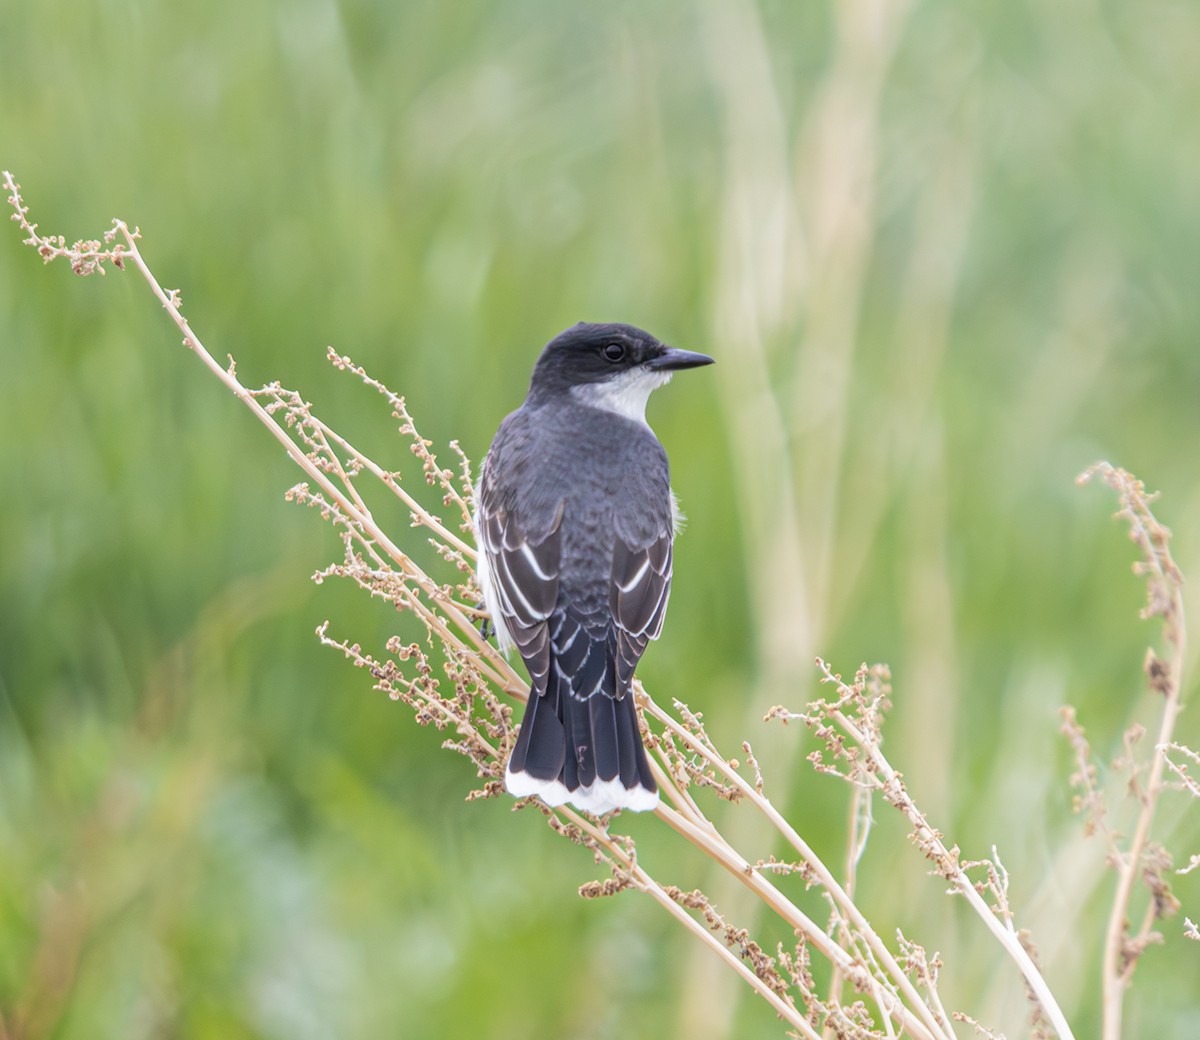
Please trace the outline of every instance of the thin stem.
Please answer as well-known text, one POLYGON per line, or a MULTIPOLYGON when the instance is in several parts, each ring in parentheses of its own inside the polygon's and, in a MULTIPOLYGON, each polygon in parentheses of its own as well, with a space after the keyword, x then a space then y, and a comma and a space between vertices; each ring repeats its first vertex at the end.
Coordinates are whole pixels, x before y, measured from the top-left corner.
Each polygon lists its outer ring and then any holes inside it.
MULTIPOLYGON (((643 890, 721 957, 806 1040, 816 1040, 815 1015, 825 1014, 826 1030, 859 1029, 839 1000, 844 981, 874 1001, 883 1024, 872 1035, 910 1036, 923 1040, 953 1040, 954 1031, 920 947, 901 939, 899 960, 854 903, 856 873, 869 822, 869 788, 857 788, 843 885, 764 795, 761 774, 747 744, 743 746, 756 777, 752 784, 720 753, 694 715, 676 701, 683 723, 645 697, 641 706, 663 729, 651 764, 665 796, 656 813, 661 821, 723 868, 794 929, 804 944, 804 972, 811 946, 834 967, 829 999, 821 1002, 789 961, 792 983, 804 997, 804 1010, 797 1008, 786 978, 746 932, 728 927, 700 892, 696 903, 654 880, 637 862, 631 840, 610 836, 607 826, 570 809, 544 810, 553 825, 609 861, 620 884, 643 890), (833 907, 837 940, 795 905, 771 879, 765 861, 750 862, 713 826, 692 794, 693 780, 716 785, 721 795, 748 801, 796 852, 799 862, 775 865, 803 871, 804 881, 820 885, 833 907), (724 927, 724 943, 703 924, 724 927), (704 908, 704 922, 690 911, 704 908)), ((494 793, 509 731, 508 711, 485 685, 491 683, 523 701, 528 685, 474 626, 475 611, 458 601, 450 585, 440 585, 380 529, 354 482, 362 470, 384 483, 410 511, 415 524, 433 531, 435 548, 462 568, 475 558, 475 549, 399 484, 399 475, 382 469, 314 416, 303 400, 276 384, 251 392, 239 382, 232 358, 227 368, 216 363, 182 316, 178 292, 163 290, 138 251, 138 231, 117 220, 105 240, 125 239, 110 250, 90 242, 71 247, 36 232, 10 175, 4 175, 18 219, 42 258, 68 257, 77 273, 103 272, 105 263, 134 265, 183 334, 184 344, 257 416, 316 487, 293 492, 342 527, 346 561, 324 572, 351 578, 363 588, 414 614, 425 627, 428 646, 447 655, 446 671, 458 688, 458 698, 440 699, 423 649, 416 678, 391 675, 392 662, 376 674, 383 688, 415 704, 428 721, 457 727, 482 774, 491 778, 481 794, 494 793), (479 695, 493 715, 485 732, 474 714, 479 695)), ((990 909, 957 860, 911 801, 877 743, 845 710, 844 701, 824 706, 828 719, 861 748, 867 783, 903 810, 913 826, 918 845, 980 916, 1013 959, 1061 1037, 1072 1035, 1043 978, 1020 942, 1011 920, 990 909)), ((1174 673, 1143 809, 1118 887, 1118 905, 1127 906, 1137 868, 1147 848, 1154 801, 1163 785, 1167 750, 1176 717, 1183 652, 1181 632, 1175 643, 1174 673)), ((468 531, 471 521, 469 467, 462 453, 462 494, 413 425, 404 401, 351 362, 330 352, 331 359, 386 395, 422 463, 427 483, 442 490, 444 506, 457 508, 468 531)), ((319 637, 363 665, 377 666, 356 647, 331 639, 321 628, 319 637)), ((1133 968, 1130 962, 1113 961, 1118 1023, 1120 994, 1133 968)), ((1109 936, 1122 951, 1128 929, 1123 912, 1109 936)), ((1153 917, 1147 917, 1138 935, 1148 932, 1153 917)))
MULTIPOLYGON (((1177 625, 1169 667, 1170 680, 1165 695, 1158 735, 1139 814, 1129 848, 1119 859, 1117 887, 1107 923, 1103 972, 1104 1040, 1119 1040, 1121 1035, 1124 995, 1137 962, 1137 955, 1127 955, 1128 918, 1133 889, 1139 875, 1167 765, 1167 753, 1181 707, 1181 678, 1186 657, 1186 641, 1182 598, 1176 585, 1173 608, 1176 613, 1177 625)), ((1138 931, 1139 938, 1147 935, 1154 920, 1153 905, 1138 931)))
MULTIPOLYGON (((871 798, 869 789, 855 786, 852 790, 849 808, 849 831, 847 841, 844 890, 849 898, 853 899, 857 880, 857 868, 865 849, 871 821, 871 798)), ((830 1004, 839 1003, 845 977, 839 967, 835 964, 828 988, 830 1004)), ((830 1040, 834 1035, 830 1025, 826 1024, 823 1040, 830 1040)))
POLYGON ((809 1040, 820 1040, 819 1034, 814 1032, 804 1016, 792 1003, 781 996, 753 971, 731 950, 673 899, 662 886, 639 865, 619 843, 613 841, 607 832, 573 810, 565 809, 562 815, 604 847, 606 851, 627 875, 637 889, 648 894, 691 932, 713 950, 731 967, 761 996, 768 1001, 777 1013, 809 1040))
MULTIPOLYGON (((847 895, 832 873, 766 797, 761 795, 709 745, 705 744, 669 715, 658 709, 655 716, 687 745, 702 755, 766 817, 810 866, 819 881, 852 923, 863 935, 872 951, 886 968, 889 975, 934 1036, 954 1037, 953 1029, 948 1022, 939 1021, 927 1006, 907 975, 862 913, 847 895)), ((819 929, 812 925, 822 938, 821 952, 836 965, 841 963, 846 971, 852 970, 844 951, 819 929)))

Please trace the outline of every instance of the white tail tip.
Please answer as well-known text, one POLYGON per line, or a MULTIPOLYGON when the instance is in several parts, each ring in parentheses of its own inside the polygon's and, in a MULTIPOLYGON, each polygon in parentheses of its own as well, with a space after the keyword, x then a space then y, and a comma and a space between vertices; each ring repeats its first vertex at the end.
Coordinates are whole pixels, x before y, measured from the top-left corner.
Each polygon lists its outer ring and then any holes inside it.
POLYGON ((559 780, 544 780, 533 777, 527 773, 506 771, 505 786, 509 793, 516 797, 538 796, 551 808, 568 804, 597 816, 619 809, 637 812, 651 811, 657 808, 659 801, 658 790, 651 791, 640 785, 627 789, 617 777, 611 780, 597 780, 591 785, 570 790, 559 780))

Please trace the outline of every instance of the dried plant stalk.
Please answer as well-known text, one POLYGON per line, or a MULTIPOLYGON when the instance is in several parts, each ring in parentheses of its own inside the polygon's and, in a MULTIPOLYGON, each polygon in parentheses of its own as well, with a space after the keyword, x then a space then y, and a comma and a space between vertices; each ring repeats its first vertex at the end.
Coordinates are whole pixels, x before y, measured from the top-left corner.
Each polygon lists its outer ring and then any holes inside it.
MULTIPOLYGON (((997 1035, 962 1011, 947 1011, 938 993, 941 960, 904 935, 887 942, 859 909, 854 898, 855 867, 865 848, 868 800, 876 794, 901 811, 911 824, 910 840, 956 894, 964 898, 1015 964, 1029 993, 1037 1035, 1073 1036, 1008 902, 1008 875, 994 847, 990 859, 966 861, 915 805, 900 774, 882 752, 882 727, 891 691, 886 666, 861 667, 849 683, 818 659, 821 682, 834 691, 798 712, 776 706, 766 719, 804 722, 821 747, 809 759, 818 771, 839 777, 854 788, 855 820, 843 884, 774 806, 750 744, 743 744, 744 765, 722 754, 707 734, 702 716, 678 700, 669 712, 634 683, 645 739, 663 796, 655 816, 757 896, 797 936, 795 946, 769 952, 745 930, 726 920, 705 894, 660 882, 638 862, 634 840, 611 830, 612 816, 597 819, 568 807, 551 809, 532 798, 517 804, 539 810, 554 831, 589 851, 610 875, 582 887, 579 894, 595 899, 633 888, 646 894, 714 952, 770 1005, 795 1036, 951 1040, 958 1021, 986 1036, 997 1035), (760 814, 792 850, 789 862, 752 857, 730 845, 701 807, 710 794, 760 814), (820 889, 831 909, 828 925, 817 924, 785 891, 793 875, 799 884, 820 889), (832 982, 820 996, 810 970, 814 954, 831 966, 832 982)), ((348 358, 329 349, 329 361, 382 395, 419 465, 425 491, 377 464, 320 420, 300 395, 274 382, 254 391, 240 384, 233 360, 225 367, 214 360, 182 316, 179 291, 161 288, 139 250, 140 232, 117 219, 101 240, 75 242, 38 233, 11 175, 4 174, 14 218, 46 262, 62 257, 81 276, 134 266, 180 330, 185 344, 267 428, 307 477, 287 494, 290 500, 315 508, 340 531, 343 559, 319 571, 314 580, 345 578, 416 618, 423 640, 390 639, 381 655, 331 634, 329 621, 317 629, 320 640, 369 672, 376 688, 411 707, 418 722, 445 732, 444 746, 471 760, 480 783, 467 800, 498 796, 503 790, 503 768, 514 739, 511 703, 527 698, 527 683, 482 635, 470 531, 473 493, 468 459, 455 443, 456 466, 445 467, 414 425, 406 403, 348 358), (431 574, 377 523, 367 502, 381 487, 398 501, 441 559, 442 579, 431 574)), ((1172 657, 1147 659, 1147 678, 1168 704, 1143 793, 1143 815, 1119 868, 1120 886, 1110 934, 1111 964, 1106 960, 1106 1004, 1123 990, 1149 933, 1148 922, 1132 934, 1120 926, 1134 881, 1158 851, 1148 839, 1154 803, 1168 770, 1180 787, 1196 786, 1187 770, 1193 754, 1171 742, 1182 659, 1182 604, 1163 532, 1145 506, 1146 496, 1109 472, 1145 554, 1152 616, 1162 616, 1172 657)), ((1102 807, 1095 804, 1086 742, 1080 730, 1073 736, 1085 804, 1096 827, 1103 827, 1102 807)))
MULTIPOLYGON (((1148 692, 1162 698, 1158 732, 1147 763, 1140 761, 1135 746, 1145 731, 1135 726, 1125 733, 1125 754, 1115 765, 1129 774, 1129 788, 1139 803, 1134 831, 1125 846, 1106 823, 1107 811, 1086 740, 1073 708, 1065 708, 1063 728, 1075 751, 1078 768, 1072 779, 1077 789, 1076 806, 1088 815, 1087 829, 1103 833, 1108 847, 1108 860, 1117 872, 1117 887, 1110 910, 1104 948, 1102 973, 1105 1040, 1117 1040, 1121 1035, 1124 997, 1141 954, 1147 946, 1163 939, 1153 926, 1179 908, 1166 879, 1173 863, 1167 850, 1149 839, 1159 797, 1168 786, 1165 777, 1168 770, 1179 779, 1187 773, 1169 754, 1195 759, 1195 753, 1173 742, 1174 729, 1181 707, 1183 665, 1186 658, 1186 632, 1182 591, 1183 577, 1170 552, 1171 532, 1155 517, 1150 505, 1158 495, 1147 493, 1142 482, 1124 470, 1101 461, 1077 478, 1082 485, 1098 477, 1117 493, 1120 505, 1115 517, 1129 524, 1129 535, 1141 554, 1132 569, 1146 581, 1147 603, 1141 613, 1142 619, 1160 618, 1166 658, 1148 649, 1144 664, 1148 692), (1139 877, 1149 891, 1148 903, 1136 928, 1130 927, 1130 906, 1139 877)), ((1190 792, 1196 794, 1194 780, 1190 792)))

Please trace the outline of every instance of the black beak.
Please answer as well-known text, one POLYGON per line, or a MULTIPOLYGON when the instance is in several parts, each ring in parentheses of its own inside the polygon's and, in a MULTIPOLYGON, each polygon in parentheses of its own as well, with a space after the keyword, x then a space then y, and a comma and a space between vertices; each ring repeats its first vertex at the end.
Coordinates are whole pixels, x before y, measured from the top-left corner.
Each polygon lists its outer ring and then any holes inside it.
POLYGON ((652 359, 646 363, 648 368, 659 370, 667 370, 671 371, 702 366, 715 363, 715 359, 703 353, 668 347, 660 356, 652 359))

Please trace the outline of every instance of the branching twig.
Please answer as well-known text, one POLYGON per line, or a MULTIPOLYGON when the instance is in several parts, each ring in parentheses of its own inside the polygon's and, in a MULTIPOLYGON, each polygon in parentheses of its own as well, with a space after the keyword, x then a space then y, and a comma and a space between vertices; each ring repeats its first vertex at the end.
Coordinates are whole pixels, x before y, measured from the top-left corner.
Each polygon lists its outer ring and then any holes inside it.
MULTIPOLYGON (((823 661, 817 660, 826 682, 836 687, 836 698, 812 702, 805 713, 795 714, 777 706, 767 717, 786 722, 796 718, 805 723, 824 744, 824 751, 814 752, 810 759, 819 771, 840 777, 853 785, 874 790, 906 817, 912 828, 910 839, 935 866, 937 873, 951 884, 951 891, 963 896, 1017 966, 1036 1001, 1060 1037, 1072 1037, 1071 1029, 1045 978, 1024 947, 1008 912, 1005 898, 993 909, 983 898, 980 890, 1003 894, 996 882, 975 883, 966 872, 974 864, 961 862, 958 846, 949 846, 910 797, 902 776, 891 764, 882 751, 882 721, 890 690, 887 668, 861 666, 852 683, 846 683, 823 661)), ((989 877, 1000 878, 1004 874, 998 863, 988 863, 989 877)))
MULTIPOLYGON (((1143 483, 1124 470, 1099 462, 1079 477, 1080 484, 1099 476, 1118 494, 1120 508, 1115 517, 1127 521, 1131 540, 1137 545, 1141 557, 1134 565, 1134 572, 1146 580, 1147 602, 1141 613, 1142 619, 1160 618, 1167 657, 1161 659, 1153 649, 1147 651, 1144 666, 1148 690, 1163 699, 1158 733, 1143 780, 1132 747, 1133 733, 1127 733, 1124 766, 1130 775, 1130 789, 1140 804, 1134 829, 1127 847, 1121 850, 1110 838, 1111 858, 1119 879, 1109 917, 1103 959, 1104 1039, 1120 1038, 1124 995, 1142 951, 1159 938, 1152 925, 1177 907, 1164 878, 1171 861, 1165 850, 1150 841, 1150 831, 1167 768, 1180 775, 1168 758, 1176 721, 1181 708, 1181 683, 1186 652, 1182 576, 1170 553, 1170 531, 1156 519, 1150 507, 1156 495, 1146 493, 1143 483), (1131 932, 1129 916, 1133 890, 1140 876, 1147 884, 1152 898, 1139 926, 1131 932)), ((1085 754, 1078 777, 1094 824, 1102 825, 1104 811, 1095 809, 1095 778, 1085 754)))
MULTIPOLYGON (((178 291, 162 289, 140 251, 138 230, 117 219, 103 240, 75 243, 41 235, 29 216, 14 179, 4 175, 15 219, 46 262, 62 256, 80 274, 102 273, 107 265, 136 268, 183 335, 183 342, 269 430, 307 477, 287 494, 292 501, 311 506, 342 531, 344 559, 320 571, 314 578, 344 577, 415 617, 426 634, 425 644, 392 638, 384 658, 330 634, 328 622, 317 630, 320 639, 369 672, 376 688, 412 707, 418 722, 447 732, 446 747, 470 758, 483 784, 469 798, 489 797, 501 793, 503 766, 513 739, 512 709, 495 695, 497 689, 521 701, 528 695, 526 683, 476 629, 478 592, 471 574, 474 550, 453 528, 470 529, 470 466, 460 449, 457 469, 443 468, 416 428, 404 402, 348 358, 330 350, 330 362, 352 373, 385 397, 420 464, 425 483, 441 492, 441 506, 452 510, 456 520, 448 522, 404 485, 402 475, 379 466, 316 417, 302 396, 273 382, 255 391, 240 383, 234 363, 218 365, 183 316, 178 291), (440 556, 455 566, 458 585, 439 584, 379 526, 356 479, 365 474, 379 481, 408 508, 413 524, 427 529, 440 556)), ((808 944, 832 959, 857 990, 875 994, 878 1013, 909 1035, 927 1040, 947 1040, 951 1033, 929 1011, 884 944, 861 918, 855 928, 879 953, 867 964, 840 947, 784 894, 771 867, 760 869, 726 843, 704 814, 690 789, 700 786, 732 799, 748 792, 761 807, 768 805, 759 787, 746 783, 708 740, 701 718, 680 704, 678 719, 661 710, 638 686, 639 704, 663 729, 643 732, 655 755, 656 774, 665 796, 657 815, 673 829, 744 882, 808 944)), ((847 1009, 810 1002, 801 1008, 789 992, 790 971, 742 931, 722 922, 714 934, 715 910, 656 881, 637 863, 631 840, 568 808, 553 810, 538 805, 552 827, 610 865, 614 877, 586 888, 585 895, 608 894, 629 887, 645 892, 698 935, 743 977, 801 1037, 819 1036, 809 1018, 850 1015, 847 1009)), ((854 1017, 862 1025, 872 1018, 859 1010, 854 1017)), ((890 1022, 879 1036, 897 1035, 890 1022)))
MULTIPOLYGON (((855 903, 856 868, 866 846, 872 796, 877 793, 909 820, 911 840, 955 893, 963 897, 1018 967, 1030 994, 1036 1031, 1071 1038, 1070 1028, 1035 960, 1028 936, 1017 929, 1009 902, 1009 877, 994 847, 990 859, 966 862, 912 801, 902 776, 882 753, 882 727, 891 689, 886 667, 864 668, 848 683, 818 660, 822 681, 835 692, 795 713, 776 707, 767 718, 803 720, 822 744, 810 759, 817 771, 836 775, 854 786, 851 837, 842 881, 769 801, 762 766, 744 742, 745 766, 723 755, 708 735, 703 718, 678 700, 668 712, 635 683, 642 729, 663 796, 657 818, 753 892, 797 936, 794 949, 778 945, 771 954, 745 930, 729 923, 703 892, 687 891, 656 879, 639 863, 632 838, 610 831, 610 821, 529 800, 556 832, 589 851, 611 874, 582 888, 581 895, 598 898, 631 889, 645 893, 727 963, 798 1035, 953 1040, 955 1022, 968 1023, 983 1036, 996 1035, 964 1013, 947 1011, 938 993, 941 959, 902 935, 886 941, 855 903), (757 812, 790 847, 789 861, 748 856, 728 842, 702 808, 712 795, 757 812), (790 896, 788 886, 816 887, 831 907, 829 927, 819 926, 790 896), (818 996, 809 963, 815 954, 829 963, 833 977, 824 997, 818 996)), ((406 403, 351 360, 329 349, 329 361, 383 395, 440 506, 430 507, 400 472, 381 467, 319 419, 300 395, 273 382, 255 391, 240 383, 234 363, 219 365, 182 315, 179 292, 161 288, 139 250, 140 232, 117 219, 103 238, 66 245, 64 238, 40 234, 10 174, 3 175, 16 221, 44 261, 65 258, 81 276, 133 266, 183 334, 183 342, 270 431, 306 475, 288 499, 317 509, 340 531, 344 555, 313 578, 343 577, 416 619, 423 641, 392 638, 378 656, 330 633, 328 621, 318 629, 318 638, 370 674, 376 688, 411 707, 418 722, 445 732, 444 746, 471 760, 482 783, 467 798, 489 798, 503 792, 503 767, 514 738, 511 704, 501 695, 524 701, 528 686, 503 655, 481 636, 470 531, 473 494, 468 457, 452 442, 457 464, 444 468, 415 425, 406 403), (407 509, 413 526, 423 529, 451 577, 439 582, 375 521, 361 477, 381 485, 407 509)), ((1118 857, 1119 881, 1105 961, 1106 1024, 1120 1019, 1120 997, 1157 918, 1170 911, 1169 857, 1148 839, 1154 804, 1164 786, 1199 792, 1188 766, 1200 764, 1194 753, 1172 742, 1183 656, 1182 604, 1165 529, 1154 520, 1141 485, 1112 467, 1095 469, 1121 492, 1123 511, 1141 548, 1150 596, 1146 616, 1161 616, 1170 656, 1146 658, 1147 682, 1164 700, 1164 713, 1148 769, 1134 765, 1129 774, 1142 807, 1130 846, 1118 857), (1125 917, 1136 877, 1145 877, 1153 897, 1144 922, 1131 934, 1125 917)), ((1087 740, 1072 713, 1063 719, 1076 756, 1078 805, 1112 843, 1087 740)), ((1139 750, 1130 735, 1127 758, 1139 750)))

